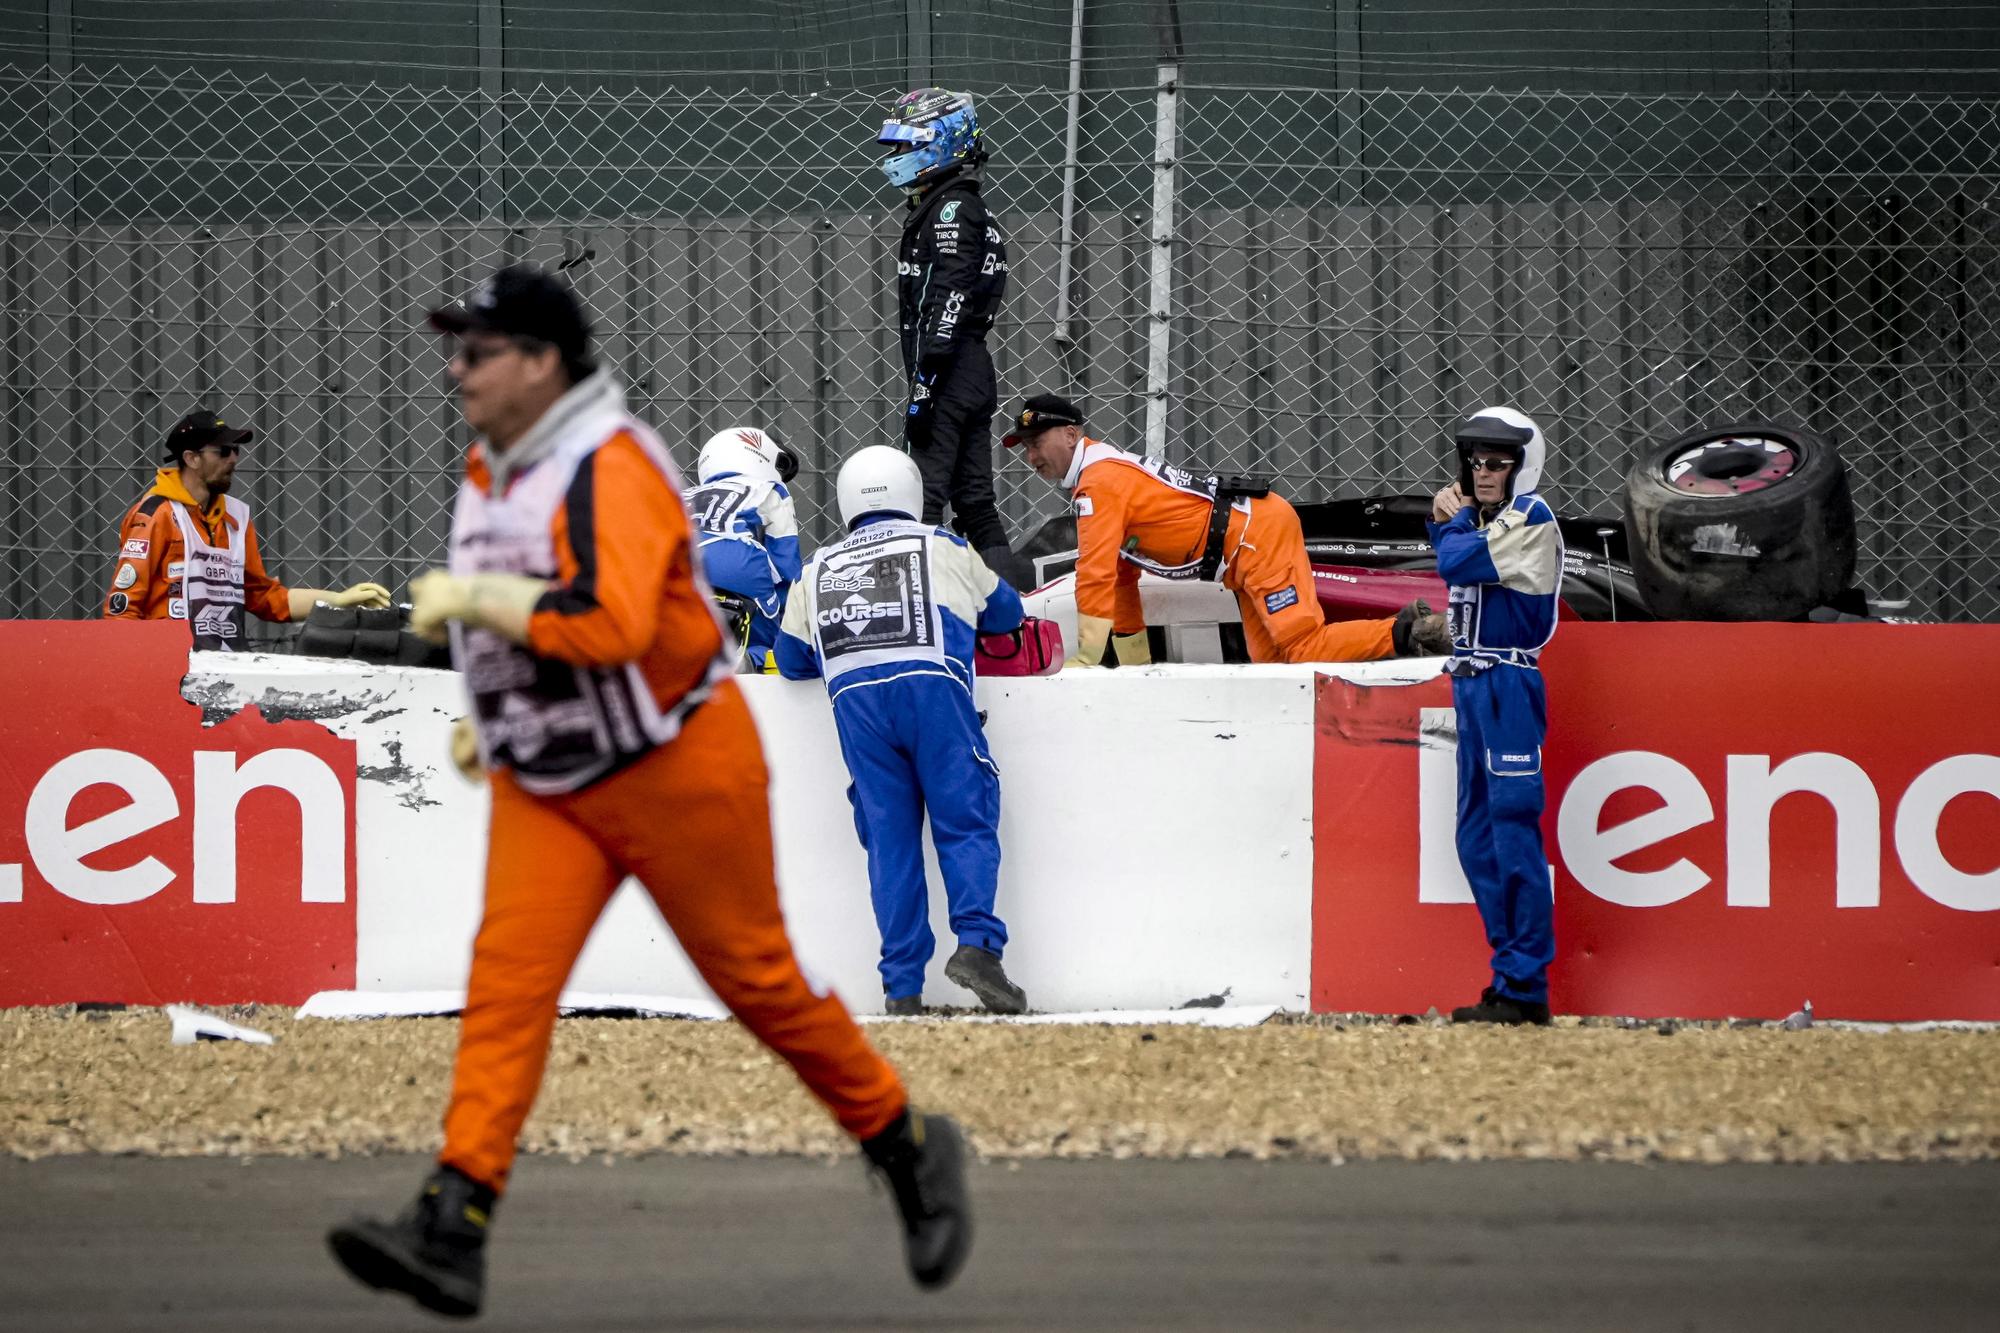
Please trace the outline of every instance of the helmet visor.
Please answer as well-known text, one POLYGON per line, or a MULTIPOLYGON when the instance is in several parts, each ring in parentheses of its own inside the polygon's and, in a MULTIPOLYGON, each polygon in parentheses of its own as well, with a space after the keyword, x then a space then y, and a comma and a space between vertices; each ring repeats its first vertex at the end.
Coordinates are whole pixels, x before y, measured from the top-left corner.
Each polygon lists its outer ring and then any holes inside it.
POLYGON ((884 122, 878 138, 878 144, 927 144, 936 138, 937 132, 933 126, 910 126, 895 119, 884 122))
POLYGON ((1468 453, 1477 448, 1486 448, 1511 453, 1518 457, 1534 437, 1532 431, 1512 426, 1505 422, 1492 417, 1478 416, 1462 424, 1455 433, 1455 444, 1460 452, 1468 453))

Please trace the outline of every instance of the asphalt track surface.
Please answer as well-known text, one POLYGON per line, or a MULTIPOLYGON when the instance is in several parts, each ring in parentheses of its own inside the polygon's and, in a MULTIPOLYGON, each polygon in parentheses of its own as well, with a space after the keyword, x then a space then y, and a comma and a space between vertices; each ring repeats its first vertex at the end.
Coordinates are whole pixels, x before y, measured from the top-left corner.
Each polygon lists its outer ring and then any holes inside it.
MULTIPOLYGON (((1474 1164, 1037 1161, 976 1167, 979 1237, 968 1271, 946 1293, 917 1293, 902 1274, 886 1195, 873 1191, 854 1162, 654 1157, 614 1163, 525 1159, 497 1217, 486 1313, 473 1327, 499 1330, 1313 1328, 1384 1330, 1947 1330, 2000 1328, 2000 1165, 1648 1167, 1565 1163, 1474 1164)), ((379 1330, 441 1327, 436 1319, 350 1282, 324 1251, 324 1227, 353 1210, 394 1211, 428 1166, 415 1158, 315 1160, 71 1157, 0 1163, 0 1328, 11 1330, 379 1330)))

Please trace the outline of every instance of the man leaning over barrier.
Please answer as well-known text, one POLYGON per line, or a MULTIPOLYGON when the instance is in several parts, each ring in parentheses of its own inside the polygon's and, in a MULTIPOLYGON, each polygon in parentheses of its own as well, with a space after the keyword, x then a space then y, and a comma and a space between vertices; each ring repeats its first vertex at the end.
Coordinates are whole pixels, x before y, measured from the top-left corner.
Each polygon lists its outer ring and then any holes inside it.
POLYGON ((1346 662, 1447 652, 1443 620, 1420 601, 1388 619, 1327 623, 1320 606, 1298 516, 1289 503, 1256 479, 1198 476, 1084 436, 1084 416, 1074 403, 1048 393, 1027 399, 1002 443, 1021 448, 1035 473, 1072 493, 1079 545, 1075 590, 1079 635, 1065 666, 1097 666, 1108 642, 1123 666, 1151 662, 1139 586, 1143 571, 1167 578, 1218 581, 1236 595, 1252 662, 1346 662))
POLYGON ((343 607, 386 607, 389 592, 379 583, 361 582, 341 591, 287 587, 266 573, 249 507, 230 493, 242 450, 255 436, 250 428, 232 426, 215 412, 197 408, 168 432, 154 483, 121 520, 117 563, 102 610, 106 619, 141 620, 169 618, 189 622, 196 649, 231 651, 244 646, 246 610, 272 623, 303 620, 317 601, 343 607))
POLYGON ((1019 594, 952 532, 923 521, 922 479, 915 462, 895 449, 878 445, 860 449, 842 465, 837 481, 838 506, 847 532, 815 554, 787 610, 775 651, 780 672, 790 679, 825 678, 842 753, 852 779, 848 792, 867 857, 872 901, 882 942, 879 967, 889 1014, 921 1014, 925 973, 936 943, 929 925, 924 846, 926 815, 947 891, 951 927, 960 944, 945 966, 945 978, 972 991, 993 1013, 1024 1013, 1027 998, 1001 966, 1008 933, 995 909, 1000 861, 1000 782, 973 696, 975 636, 1015 630, 1022 620, 1019 594))

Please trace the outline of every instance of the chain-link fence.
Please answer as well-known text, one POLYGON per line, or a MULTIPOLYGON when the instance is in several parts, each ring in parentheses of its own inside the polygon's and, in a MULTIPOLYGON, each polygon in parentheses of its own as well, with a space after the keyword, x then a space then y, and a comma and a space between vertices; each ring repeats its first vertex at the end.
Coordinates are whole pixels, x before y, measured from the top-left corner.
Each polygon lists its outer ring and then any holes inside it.
MULTIPOLYGON (((1060 90, 986 91, 980 105, 997 151, 988 189, 1014 250, 1012 287, 992 341, 1005 401, 1045 388, 1079 395, 1099 436, 1143 448, 1149 399, 1162 391, 1168 453, 1205 466, 1272 472, 1295 499, 1430 489, 1441 482, 1449 420, 1482 402, 1509 401, 1542 418, 1553 444, 1552 492, 1566 507, 1614 513, 1633 448, 1695 424, 1766 415, 1835 437, 1855 474, 1868 591, 1938 618, 2000 618, 2000 459, 1987 442, 2000 437, 2000 102, 1978 98, 1705 97, 1171 88, 1174 151, 1160 153, 1161 96, 1150 86, 1081 95, 1075 158, 1066 151, 1071 104, 1060 90), (1168 291, 1151 274, 1162 198, 1173 201, 1168 291), (1164 380, 1147 374, 1155 334, 1169 340, 1164 380), (1066 167, 1078 205, 1064 228, 1066 167)), ((892 439, 904 391, 895 350, 892 270, 901 208, 875 171, 872 132, 890 94, 742 94, 319 86, 216 75, 0 70, 0 372, 11 496, 0 535, 0 615, 88 616, 103 596, 117 518, 141 493, 165 426, 199 403, 259 429, 241 477, 275 574, 302 586, 405 577, 438 558, 465 433, 421 313, 505 259, 567 262, 638 413, 657 425, 685 462, 712 429, 748 420, 774 427, 804 456, 800 508, 810 538, 827 536, 837 460, 861 444, 892 439)), ((1057 510, 1061 497, 1001 454, 1003 509, 1019 529, 1057 510)))

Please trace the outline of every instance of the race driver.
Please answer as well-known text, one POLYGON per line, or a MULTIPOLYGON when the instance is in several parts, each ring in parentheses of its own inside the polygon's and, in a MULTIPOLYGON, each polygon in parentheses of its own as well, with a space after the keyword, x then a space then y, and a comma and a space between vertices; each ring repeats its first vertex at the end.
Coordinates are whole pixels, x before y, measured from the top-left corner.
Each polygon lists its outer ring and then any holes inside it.
POLYGON ((909 391, 902 424, 905 444, 924 478, 924 523, 941 525, 950 506, 953 526, 996 573, 1018 587, 1028 587, 1029 563, 1014 554, 998 510, 993 478, 991 421, 998 404, 995 371, 985 341, 1004 297, 1009 269, 1005 239, 982 197, 981 168, 989 152, 970 94, 922 87, 897 99, 877 138, 890 149, 880 165, 889 182, 907 193, 908 211, 897 254, 897 285, 902 363, 909 391))
POLYGON ((435 1312, 470 1316, 482 1303, 486 1231, 541 1080, 562 987, 594 923, 626 876, 638 879, 707 983, 751 1033, 787 1061, 888 1180, 904 1222, 905 1259, 919 1284, 938 1287, 953 1277, 970 1246, 961 1134, 949 1118, 912 1110, 897 1074, 872 1048, 837 997, 808 984, 793 956, 775 886, 765 767, 759 741, 725 653, 674 468, 657 435, 625 410, 622 387, 593 361, 588 324, 569 289, 538 269, 502 268, 462 302, 431 314, 432 327, 457 339, 449 364, 466 420, 478 433, 454 510, 448 572, 434 569, 411 584, 413 631, 449 637, 472 698, 480 761, 490 773, 491 811, 484 892, 439 1163, 412 1204, 393 1221, 356 1220, 329 1233, 334 1255, 362 1283, 405 1293, 435 1312))
POLYGON ((1021 448, 1036 474, 1071 491, 1079 544, 1075 590, 1079 635, 1065 666, 1097 666, 1109 642, 1121 666, 1151 662, 1138 584, 1143 571, 1172 579, 1217 579, 1236 596, 1252 662, 1348 662, 1446 651, 1443 618, 1418 601, 1389 619, 1327 623, 1320 606, 1298 516, 1288 502, 1268 489, 1231 497, 1228 509, 1218 512, 1217 479, 1196 476, 1084 436, 1084 417, 1075 404, 1051 393, 1028 398, 1002 443, 1021 448))
POLYGON ((230 493, 243 449, 255 433, 203 408, 183 417, 166 435, 154 483, 120 521, 118 557, 102 609, 106 620, 176 619, 189 623, 195 649, 239 651, 245 643, 246 611, 272 623, 303 620, 317 601, 340 607, 387 607, 390 594, 380 583, 362 582, 340 591, 287 587, 266 573, 249 505, 230 493))

